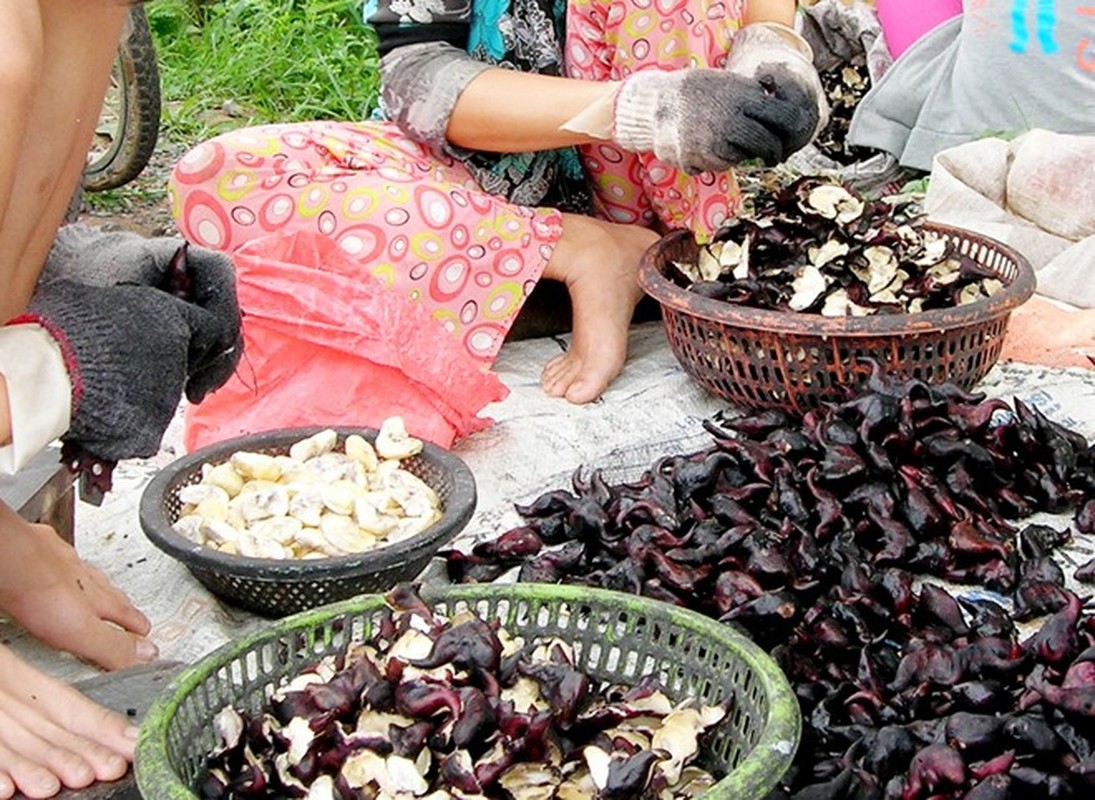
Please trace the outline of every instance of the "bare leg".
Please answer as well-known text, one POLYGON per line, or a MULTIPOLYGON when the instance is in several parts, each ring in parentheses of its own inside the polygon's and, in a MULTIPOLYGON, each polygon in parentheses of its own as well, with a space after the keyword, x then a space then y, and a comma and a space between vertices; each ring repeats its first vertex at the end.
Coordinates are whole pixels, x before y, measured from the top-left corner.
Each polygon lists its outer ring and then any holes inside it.
POLYGON ((644 251, 657 240, 658 234, 642 227, 616 224, 580 215, 564 214, 562 235, 543 274, 545 278, 561 281, 568 287, 573 311, 573 334, 570 350, 546 364, 540 382, 548 394, 579 404, 597 399, 620 372, 626 360, 629 327, 634 310, 643 293, 636 281, 639 262, 644 251))
POLYGON ((23 310, 35 286, 41 266, 80 177, 127 12, 123 0, 0 0, 0 113, 0 289, 0 323, 23 310))

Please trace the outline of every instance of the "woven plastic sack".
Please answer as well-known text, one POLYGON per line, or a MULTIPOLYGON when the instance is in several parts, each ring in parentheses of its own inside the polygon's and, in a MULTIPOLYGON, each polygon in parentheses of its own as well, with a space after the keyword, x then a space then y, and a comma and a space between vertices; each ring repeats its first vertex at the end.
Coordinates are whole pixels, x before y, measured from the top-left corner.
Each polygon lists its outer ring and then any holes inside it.
POLYGON ((436 319, 418 304, 391 290, 343 253, 334 242, 316 233, 265 236, 243 246, 235 254, 245 347, 240 367, 225 386, 185 411, 184 444, 188 451, 243 434, 297 426, 342 425, 377 427, 389 416, 400 415, 410 433, 447 449, 458 437, 488 427, 493 420, 476 415, 483 407, 508 395, 508 388, 482 364, 474 360, 436 319))
POLYGON ((1092 179, 1095 175, 1095 136, 1058 133, 1036 128, 1010 141, 1002 138, 985 138, 944 150, 936 155, 923 207, 933 221, 964 227, 1011 245, 1029 260, 1037 273, 1039 294, 1082 308, 1095 309, 1095 204, 1092 200, 1092 179))

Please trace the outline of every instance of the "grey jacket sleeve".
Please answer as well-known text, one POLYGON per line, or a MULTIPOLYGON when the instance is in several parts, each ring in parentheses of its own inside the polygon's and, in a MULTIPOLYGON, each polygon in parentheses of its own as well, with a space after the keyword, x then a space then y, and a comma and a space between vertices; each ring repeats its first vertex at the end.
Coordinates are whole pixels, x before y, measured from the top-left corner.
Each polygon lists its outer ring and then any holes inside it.
POLYGON ((390 119, 398 124, 409 136, 440 151, 452 153, 454 149, 446 141, 446 130, 457 100, 470 81, 492 66, 472 59, 465 51, 444 42, 426 42, 397 48, 383 57, 380 65, 382 102, 390 119))

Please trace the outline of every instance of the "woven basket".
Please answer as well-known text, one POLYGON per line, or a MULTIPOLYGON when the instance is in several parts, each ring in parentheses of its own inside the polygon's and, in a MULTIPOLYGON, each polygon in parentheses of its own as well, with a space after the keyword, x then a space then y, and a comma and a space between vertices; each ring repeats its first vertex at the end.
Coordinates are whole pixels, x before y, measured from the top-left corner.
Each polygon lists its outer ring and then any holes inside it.
MULTIPOLYGON (((384 592, 397 583, 415 578, 440 548, 462 530, 474 511, 477 498, 475 481, 468 467, 456 456, 427 442, 419 455, 403 460, 403 468, 416 475, 437 492, 442 505, 442 518, 427 529, 402 541, 346 556, 323 559, 261 559, 230 554, 196 544, 171 529, 180 512, 179 489, 200 480, 202 463, 221 463, 239 450, 285 455, 292 444, 323 429, 287 429, 244 436, 195 451, 166 467, 148 484, 141 498, 139 512, 141 528, 154 545, 183 563, 205 587, 228 603, 265 616, 283 616, 368 592, 384 592)), ((350 434, 359 434, 372 443, 378 433, 374 428, 337 428, 339 448, 350 434)))
POLYGON ((972 232, 939 224, 924 224, 925 229, 935 231, 956 245, 957 249, 994 273, 1006 285, 991 297, 967 305, 912 314, 841 317, 754 308, 711 299, 677 286, 663 275, 669 262, 696 260, 697 244, 689 231, 676 231, 662 238, 644 254, 638 277, 642 289, 659 303, 670 346, 685 371, 705 389, 739 407, 749 409, 780 408, 799 414, 826 401, 842 401, 865 383, 874 361, 887 376, 936 383, 951 382, 969 390, 998 360, 1011 311, 1033 295, 1036 277, 1028 261, 1010 247, 972 232))
MULTIPOLYGON (((692 698, 704 704, 730 700, 730 711, 708 735, 701 761, 720 780, 701 796, 705 800, 739 800, 764 797, 790 766, 800 735, 800 712, 788 681, 770 657, 734 629, 699 614, 653 600, 599 589, 538 584, 510 584, 422 589, 422 598, 447 616, 468 607, 487 620, 499 620, 508 632, 528 639, 541 636, 562 638, 575 646, 576 667, 597 680, 634 685, 644 675, 658 675, 673 700, 692 698)), ((191 800, 203 774, 205 755, 217 744, 211 720, 226 704, 253 714, 262 710, 274 688, 326 654, 343 652, 350 641, 367 640, 378 625, 384 598, 370 595, 298 615, 217 650, 175 678, 145 716, 137 746, 134 772, 144 800, 191 800)))

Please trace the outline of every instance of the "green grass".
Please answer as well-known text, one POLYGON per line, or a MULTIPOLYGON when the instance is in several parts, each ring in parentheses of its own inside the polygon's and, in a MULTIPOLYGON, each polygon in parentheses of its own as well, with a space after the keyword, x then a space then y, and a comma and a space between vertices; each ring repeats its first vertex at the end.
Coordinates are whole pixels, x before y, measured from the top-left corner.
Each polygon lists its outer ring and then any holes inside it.
POLYGON ((163 133, 174 140, 195 141, 244 125, 317 119, 361 119, 367 117, 376 104, 379 77, 375 33, 360 22, 360 2, 349 0, 226 0, 208 5, 189 0, 157 0, 146 6, 160 64, 163 101, 163 133))

